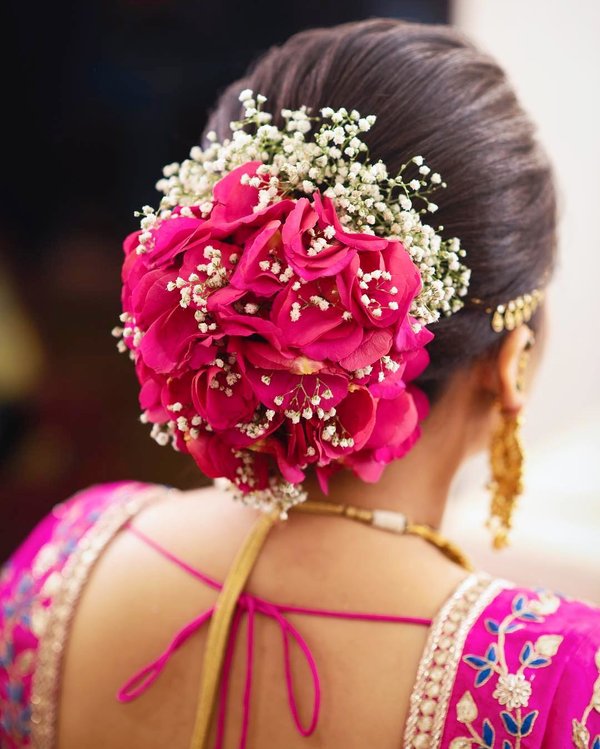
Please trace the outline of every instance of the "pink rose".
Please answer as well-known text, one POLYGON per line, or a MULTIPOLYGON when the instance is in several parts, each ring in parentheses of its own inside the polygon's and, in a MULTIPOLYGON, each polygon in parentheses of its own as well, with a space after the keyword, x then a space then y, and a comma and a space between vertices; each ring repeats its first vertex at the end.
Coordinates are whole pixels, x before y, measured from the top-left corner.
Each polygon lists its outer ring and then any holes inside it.
POLYGON ((366 481, 376 481, 387 463, 404 454, 419 437, 419 424, 428 410, 425 396, 409 384, 428 364, 426 346, 433 336, 410 316, 411 303, 420 290, 420 273, 400 242, 344 230, 332 200, 316 192, 309 198, 277 200, 259 211, 258 162, 244 164, 219 181, 213 191, 213 211, 204 219, 196 206, 189 215, 160 220, 152 231, 147 253, 137 255, 140 232, 125 239, 123 273, 124 343, 133 353, 141 386, 140 403, 149 421, 167 427, 176 448, 189 452, 206 475, 228 477, 244 492, 268 487, 274 475, 295 483, 302 481, 306 467, 313 464, 324 490, 331 475, 346 466, 366 481), (247 183, 258 176, 258 187, 247 183))
POLYGON ((294 208, 294 200, 280 200, 259 211, 254 211, 259 202, 259 188, 242 183, 242 177, 252 178, 257 176, 257 170, 262 162, 254 161, 242 165, 222 178, 213 188, 214 206, 209 216, 210 229, 213 236, 222 238, 227 237, 233 237, 235 241, 244 243, 249 235, 259 229, 272 220, 281 220, 294 208))
POLYGON ((237 469, 242 466, 242 459, 235 455, 235 451, 217 434, 201 430, 198 437, 187 440, 186 445, 188 451, 204 474, 210 478, 224 477, 235 481, 237 469))
POLYGON ((212 364, 201 369, 193 378, 191 392, 193 403, 199 415, 203 418, 216 430, 224 430, 235 427, 238 423, 247 421, 251 419, 258 403, 248 379, 244 377, 235 361, 229 363, 227 353, 222 353, 217 360, 222 365, 212 364))
POLYGON ((346 460, 348 456, 362 448, 367 442, 373 431, 375 423, 376 402, 366 388, 353 386, 344 400, 337 406, 335 417, 318 426, 316 435, 322 455, 329 460, 346 460), (335 426, 335 435, 339 438, 339 442, 333 437, 328 437, 328 430, 330 426, 335 426), (344 445, 343 440, 347 442, 350 438, 352 443, 344 445))
POLYGON ((336 361, 350 355, 361 344, 363 337, 363 328, 357 320, 348 315, 346 308, 340 304, 340 296, 335 278, 327 277, 302 284, 291 283, 274 299, 271 316, 281 333, 280 341, 282 346, 299 348, 306 356, 320 360, 327 359, 336 361))
POLYGON ((231 280, 232 286, 244 290, 250 290, 256 294, 269 297, 281 290, 282 282, 280 278, 288 265, 283 255, 283 251, 280 220, 271 220, 260 227, 260 229, 248 238, 231 280))
POLYGON ((328 226, 332 226, 335 231, 334 235, 337 241, 353 249, 367 251, 379 251, 384 249, 388 243, 387 239, 372 234, 362 233, 353 233, 348 231, 343 228, 336 213, 335 206, 331 198, 322 195, 317 191, 312 196, 313 204, 319 217, 319 225, 323 229, 328 226))
POLYGON ((210 215, 211 225, 221 233, 231 234, 234 229, 242 222, 253 218, 254 214, 253 210, 259 200, 259 189, 248 184, 242 184, 242 176, 251 178, 257 176, 257 169, 263 163, 258 160, 246 163, 235 169, 216 183, 213 190, 213 198, 214 206, 210 215))
POLYGON ((325 412, 336 406, 346 395, 348 387, 347 378, 341 371, 305 357, 277 351, 267 344, 257 342, 239 343, 246 363, 245 372, 259 400, 267 407, 276 411, 293 410, 301 413, 308 409, 315 412, 320 406, 325 412))
POLYGON ((170 414, 166 409, 162 401, 162 392, 164 384, 164 377, 156 375, 138 358, 135 364, 137 377, 142 384, 139 396, 139 403, 143 412, 147 414, 149 421, 156 423, 165 422, 170 418, 170 414))
POLYGON ((299 276, 307 280, 311 280, 334 275, 348 264, 356 250, 340 242, 333 237, 327 238, 318 228, 319 215, 307 198, 302 198, 297 201, 295 207, 287 217, 282 230, 282 235, 286 257, 290 265, 299 276))
POLYGON ((156 228, 151 231, 152 238, 148 251, 139 256, 148 267, 157 267, 166 265, 183 253, 206 242, 210 232, 210 227, 207 221, 201 218, 191 218, 178 215, 168 219, 161 220, 156 228))
POLYGON ((124 305, 133 315, 137 325, 146 330, 158 317, 166 312, 172 311, 174 306, 180 302, 176 296, 167 292, 167 285, 176 279, 176 272, 162 269, 145 272, 133 286, 134 274, 129 275, 128 283, 132 284, 128 305, 124 305))
POLYGON ((393 460, 401 457, 409 451, 420 435, 419 423, 427 414, 427 400, 420 390, 410 387, 391 400, 382 398, 378 402, 375 423, 370 436, 363 449, 348 457, 346 463, 363 480, 372 483, 378 481, 386 465, 393 460))
POLYGON ((415 320, 408 315, 396 332, 395 343, 395 347, 403 356, 403 360, 405 363, 405 371, 404 378, 406 382, 410 382, 420 375, 425 369, 429 363, 429 354, 425 346, 433 340, 434 336, 427 328, 416 324, 415 320))
POLYGON ((380 251, 358 253, 339 276, 340 295, 342 302, 352 313, 361 324, 368 327, 393 328, 406 318, 412 301, 420 291, 421 283, 419 272, 406 251, 399 242, 388 242, 386 247, 380 251))
POLYGON ((263 299, 242 289, 237 289, 232 286, 226 286, 212 294, 208 299, 207 309, 216 325, 216 332, 218 336, 224 336, 249 337, 255 335, 259 335, 270 341, 278 341, 280 334, 279 328, 268 317, 270 311, 263 299))
POLYGON ((393 336, 389 330, 374 329, 365 331, 360 345, 345 357, 339 360, 340 365, 349 371, 356 371, 372 365, 390 352, 393 342, 393 336))
POLYGON ((286 419, 283 437, 283 443, 286 449, 287 459, 291 464, 303 467, 316 462, 321 457, 315 448, 312 425, 304 420, 294 423, 286 419))
POLYGON ((286 448, 279 439, 274 438, 270 439, 263 439, 259 441, 256 447, 263 456, 270 455, 275 459, 278 469, 285 480, 291 483, 299 483, 304 480, 305 474, 298 465, 294 461, 289 459, 286 448))
POLYGON ((161 373, 168 373, 186 366, 189 360, 192 344, 198 336, 198 329, 195 320, 188 310, 177 306, 158 317, 150 326, 141 340, 139 351, 146 365, 155 371, 161 373))
POLYGON ((312 197, 312 202, 305 198, 300 198, 285 220, 282 231, 283 244, 287 260, 296 273, 305 280, 313 280, 335 275, 347 267, 358 250, 372 251, 384 249, 388 241, 373 235, 351 233, 344 231, 337 216, 331 199, 323 197, 316 191, 312 197))

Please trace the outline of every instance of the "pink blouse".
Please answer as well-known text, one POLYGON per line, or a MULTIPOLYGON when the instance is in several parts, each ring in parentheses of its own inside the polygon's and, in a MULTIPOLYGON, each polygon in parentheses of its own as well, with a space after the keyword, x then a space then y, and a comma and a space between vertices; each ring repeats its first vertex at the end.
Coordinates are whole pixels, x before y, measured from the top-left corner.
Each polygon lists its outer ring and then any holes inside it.
MULTIPOLYGON (((260 615, 272 618, 280 626, 290 709, 298 731, 305 736, 318 732, 320 689, 317 658, 301 633, 285 616, 289 613, 374 621, 374 626, 429 626, 428 642, 421 659, 411 698, 403 745, 407 749, 515 749, 552 748, 600 749, 600 609, 541 590, 526 590, 478 572, 466 578, 433 620, 283 605, 244 593, 240 598, 232 627, 221 684, 216 747, 223 746, 228 682, 240 618, 248 616, 246 678, 241 746, 245 746, 251 704, 253 634, 260 615), (310 667, 314 686, 312 715, 307 725, 301 723, 289 662, 289 649, 292 639, 299 646, 310 667)), ((0 748, 54 748, 62 655, 76 604, 96 560, 118 532, 128 532, 199 581, 218 590, 222 584, 185 563, 136 528, 133 519, 146 506, 176 491, 132 482, 94 486, 57 507, 44 519, 8 562, 0 576, 0 748)), ((153 662, 141 665, 115 697, 126 704, 150 687, 169 663, 170 656, 212 617, 212 607, 175 631, 153 662)))

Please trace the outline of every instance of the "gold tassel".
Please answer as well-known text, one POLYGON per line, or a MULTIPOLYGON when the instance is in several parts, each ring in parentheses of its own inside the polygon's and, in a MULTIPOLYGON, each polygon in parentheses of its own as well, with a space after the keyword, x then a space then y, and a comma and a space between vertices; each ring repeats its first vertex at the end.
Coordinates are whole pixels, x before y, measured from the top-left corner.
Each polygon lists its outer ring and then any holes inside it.
POLYGON ((522 420, 520 414, 502 412, 500 424, 493 435, 491 443, 490 460, 492 477, 489 487, 491 494, 491 513, 487 526, 492 532, 494 548, 501 549, 507 546, 509 542, 508 538, 512 525, 512 517, 518 498, 523 493, 523 475, 524 453, 520 432, 522 420))

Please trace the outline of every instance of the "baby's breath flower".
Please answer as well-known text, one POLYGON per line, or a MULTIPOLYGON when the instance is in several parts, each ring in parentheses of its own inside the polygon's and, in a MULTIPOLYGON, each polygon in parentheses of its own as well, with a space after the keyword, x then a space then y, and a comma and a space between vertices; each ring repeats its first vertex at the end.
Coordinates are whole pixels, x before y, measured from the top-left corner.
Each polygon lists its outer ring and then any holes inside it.
MULTIPOLYGON (((154 231, 162 221, 193 215, 194 207, 204 219, 209 217, 213 207, 213 188, 225 175, 249 161, 263 162, 255 176, 244 175, 242 182, 258 189, 255 213, 285 198, 312 194, 317 190, 333 200, 340 222, 345 230, 393 238, 402 243, 421 272, 422 288, 409 313, 423 324, 435 322, 441 314, 451 314, 462 307, 461 297, 467 294, 470 272, 463 262, 465 254, 457 238, 443 239, 441 226, 436 230, 424 223, 421 217, 435 212, 439 207, 429 199, 429 193, 446 186, 438 172, 432 172, 421 155, 415 156, 395 174, 389 174, 384 162, 370 160, 367 145, 361 138, 377 122, 374 115, 363 116, 355 110, 323 108, 316 117, 306 108, 280 110, 285 124, 281 128, 272 124, 272 115, 262 109, 267 98, 246 88, 239 96, 243 111, 241 119, 231 123, 232 137, 219 142, 214 132, 205 133, 205 148, 193 146, 189 159, 167 165, 156 187, 163 195, 157 210, 145 205, 141 212, 141 231, 137 254, 152 252, 154 231)), ((315 256, 335 238, 335 228, 328 226, 311 243, 307 253, 315 256)), ((272 266, 261 263, 261 270, 270 270, 283 281, 292 277, 278 265, 272 266)), ((194 298, 187 281, 182 279, 185 288, 179 285, 182 307, 194 298)), ((211 283, 218 286, 223 280, 218 268, 211 272, 211 283)), ((300 319, 301 309, 299 303, 289 312, 292 320, 300 319)), ((208 327, 203 318, 198 325, 208 327)), ((253 314, 253 305, 246 312, 253 314)))

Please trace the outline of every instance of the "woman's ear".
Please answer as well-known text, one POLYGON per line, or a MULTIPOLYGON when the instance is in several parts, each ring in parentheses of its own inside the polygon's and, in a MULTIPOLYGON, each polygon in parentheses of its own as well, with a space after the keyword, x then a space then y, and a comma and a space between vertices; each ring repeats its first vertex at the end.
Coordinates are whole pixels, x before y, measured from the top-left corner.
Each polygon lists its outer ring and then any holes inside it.
POLYGON ((497 396, 501 408, 504 412, 513 413, 519 412, 524 406, 526 399, 526 370, 529 350, 533 343, 534 337, 530 328, 525 325, 521 325, 506 335, 500 347, 495 366, 496 370, 497 396))
POLYGON ((528 351, 534 340, 533 333, 527 325, 522 325, 506 334, 496 355, 481 362, 479 369, 479 379, 487 398, 491 396, 504 412, 513 413, 519 412, 523 408, 526 398, 526 391, 528 351))

